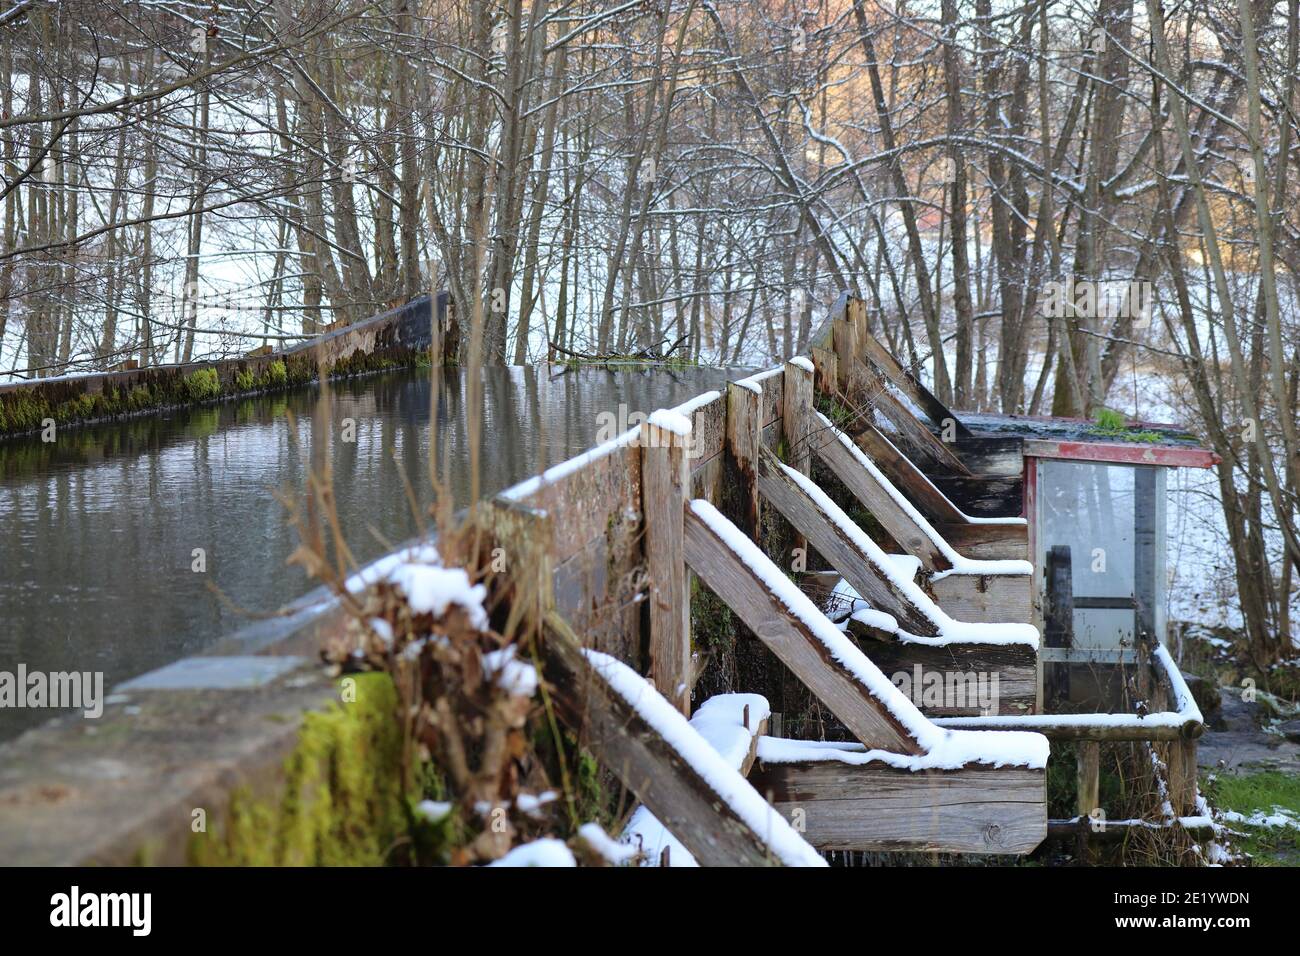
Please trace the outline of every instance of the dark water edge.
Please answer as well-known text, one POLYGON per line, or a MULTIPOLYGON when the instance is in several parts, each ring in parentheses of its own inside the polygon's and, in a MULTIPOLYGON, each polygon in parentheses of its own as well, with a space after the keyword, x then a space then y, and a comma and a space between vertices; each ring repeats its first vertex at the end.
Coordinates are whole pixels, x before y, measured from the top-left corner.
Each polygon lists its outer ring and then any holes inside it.
MULTIPOLYGON (((300 569, 285 564, 297 541, 277 492, 302 489, 309 470, 319 386, 60 431, 55 443, 41 443, 39 436, 0 441, 0 671, 13 672, 21 661, 29 671, 103 671, 105 688, 208 647, 253 620, 245 610, 264 613, 283 606, 314 586, 300 569), (199 548, 207 570, 193 571, 199 548)), ((437 468, 457 507, 470 503, 465 371, 418 368, 332 383, 328 450, 339 514, 350 547, 362 563, 379 556, 417 532, 401 476, 403 469, 424 504, 431 499, 428 465, 431 393, 438 382, 437 468)), ((484 403, 480 494, 488 496, 624 430, 630 415, 678 404, 737 375, 724 369, 648 370, 524 368, 483 369, 484 403)), ((0 740, 53 715, 54 711, 0 708, 0 740)))

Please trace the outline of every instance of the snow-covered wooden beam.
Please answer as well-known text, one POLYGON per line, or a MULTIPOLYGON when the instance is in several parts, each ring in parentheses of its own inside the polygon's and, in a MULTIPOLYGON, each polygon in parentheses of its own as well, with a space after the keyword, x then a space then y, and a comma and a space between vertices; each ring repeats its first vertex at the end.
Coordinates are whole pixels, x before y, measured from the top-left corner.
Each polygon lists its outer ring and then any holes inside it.
POLYGON ((768 794, 778 812, 802 824, 804 837, 819 850, 908 851, 996 854, 1025 854, 1036 848, 1048 834, 1044 767, 970 765, 954 770, 916 770, 875 759, 851 745, 783 740, 767 737, 759 741, 758 760, 749 778, 760 791, 768 794))
MULTIPOLYGON (((971 433, 955 414, 906 369, 890 351, 868 332, 861 334, 860 348, 867 361, 877 372, 889 381, 918 408, 925 413, 936 428, 943 429, 950 420, 957 438, 970 437, 971 433)), ((847 306, 851 315, 856 308, 866 307, 861 301, 850 299, 847 306)))
POLYGON ((1003 559, 1028 559, 1028 524, 1024 517, 989 518, 968 516, 871 422, 856 422, 849 431, 855 445, 865 453, 889 480, 929 521, 934 528, 960 553, 970 558, 1003 559))
POLYGON ((1172 710, 1141 714, 1089 714, 1031 715, 1020 717, 959 717, 938 719, 934 722, 943 727, 997 731, 1034 731, 1052 739, 1096 741, 1193 741, 1205 731, 1203 717, 1175 662, 1165 647, 1157 645, 1152 654, 1152 664, 1156 680, 1164 685, 1172 710))
POLYGON ((882 700, 853 665, 862 662, 898 697, 896 690, 765 555, 707 502, 696 500, 686 510, 686 560, 692 569, 826 706, 863 742, 904 753, 919 753, 920 745, 891 707, 882 700))
MULTIPOLYGON (((718 754, 725 763, 746 777, 755 761, 758 739, 766 734, 771 712, 767 699, 760 695, 748 693, 719 694, 705 701, 690 718, 690 725, 718 754)), ((675 867, 699 866, 698 861, 644 805, 637 808, 629 819, 620 839, 641 852, 644 866, 668 865, 675 867)))
POLYGON ((759 456, 758 483, 761 494, 845 577, 858 593, 875 607, 887 612, 911 633, 928 636, 938 636, 938 627, 919 610, 902 589, 891 570, 878 564, 840 522, 836 521, 806 488, 787 472, 771 452, 765 449, 759 456))
POLYGON ((561 716, 578 734, 582 745, 619 778, 647 809, 671 831, 701 865, 737 866, 822 865, 823 861, 808 845, 670 703, 632 669, 610 656, 583 649, 563 617, 552 611, 545 618, 545 672, 561 716))
POLYGON ((814 444, 818 455, 908 555, 916 557, 930 574, 931 589, 944 610, 956 620, 975 622, 1029 622, 1031 615, 1032 564, 1026 560, 1012 559, 993 560, 967 557, 951 545, 855 442, 820 413, 815 414, 814 444))
POLYGON ((856 446, 850 447, 840 440, 843 433, 833 428, 825 417, 818 414, 814 420, 813 444, 815 453, 872 515, 903 550, 919 559, 922 567, 928 571, 942 571, 951 567, 951 563, 938 546, 922 529, 915 516, 884 488, 878 476, 863 466, 859 457, 867 458, 856 446))
POLYGON ((970 471, 949 445, 942 441, 893 394, 886 381, 856 358, 848 357, 841 353, 836 356, 841 369, 840 378, 848 384, 844 395, 854 408, 872 408, 890 422, 913 456, 954 476, 971 477, 970 471), (843 370, 846 365, 848 369, 847 375, 843 370))

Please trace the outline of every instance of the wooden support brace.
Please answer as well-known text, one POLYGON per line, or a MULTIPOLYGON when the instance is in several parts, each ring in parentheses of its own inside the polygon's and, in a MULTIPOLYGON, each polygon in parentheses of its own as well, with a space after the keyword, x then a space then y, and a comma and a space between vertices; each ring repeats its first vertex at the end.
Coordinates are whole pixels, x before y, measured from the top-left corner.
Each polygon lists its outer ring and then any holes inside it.
POLYGON ((909 513, 839 439, 835 433, 825 428, 819 428, 814 432, 813 443, 815 452, 849 490, 871 513, 895 542, 907 553, 917 557, 926 571, 940 571, 952 568, 949 560, 909 513))
POLYGON ((1099 807, 1099 764, 1100 744, 1096 741, 1083 740, 1077 743, 1077 808, 1079 816, 1088 817, 1099 807))
MULTIPOLYGON (((920 747, 889 709, 879 702, 845 664, 832 656, 829 650, 769 586, 765 579, 688 506, 685 512, 687 562, 704 583, 728 605, 769 649, 835 714, 856 737, 866 745, 909 754, 920 753, 920 747)), ((781 571, 767 559, 757 555, 767 574, 781 575, 781 571)))
POLYGON ((613 689, 580 651, 580 642, 559 614, 551 611, 545 620, 546 674, 562 719, 579 733, 580 740, 604 766, 608 767, 703 866, 777 866, 761 835, 754 833, 715 793, 690 762, 641 717, 637 710, 613 689))
MULTIPOLYGON (((848 373, 841 371, 841 378, 849 383, 846 393, 855 406, 872 406, 894 425, 900 437, 918 457, 957 476, 970 477, 970 471, 950 447, 933 434, 915 415, 892 394, 881 379, 857 360, 853 360, 848 373)), ((839 363, 845 364, 842 355, 839 363)))
POLYGON ((946 496, 927 480, 917 467, 871 422, 862 422, 850 431, 854 441, 872 460, 897 488, 901 489, 926 517, 933 521, 949 523, 967 523, 967 517, 946 496))
POLYGON ((936 623, 922 613, 886 572, 826 513, 821 505, 780 468, 780 462, 765 448, 760 457, 758 479, 762 494, 782 515, 794 525, 871 606, 891 614, 906 631, 921 636, 936 636, 939 632, 936 623))
POLYGON ((641 431, 642 509, 645 525, 645 551, 650 587, 649 615, 650 633, 650 676, 658 691, 684 714, 689 716, 691 692, 690 600, 689 581, 684 559, 683 506, 689 495, 688 436, 645 422, 641 431))
POLYGON ((1197 782, 1197 771, 1196 754, 1197 742, 1195 738, 1184 738, 1168 743, 1166 763, 1168 771, 1169 796, 1175 815, 1182 816, 1193 814, 1196 808, 1197 782))

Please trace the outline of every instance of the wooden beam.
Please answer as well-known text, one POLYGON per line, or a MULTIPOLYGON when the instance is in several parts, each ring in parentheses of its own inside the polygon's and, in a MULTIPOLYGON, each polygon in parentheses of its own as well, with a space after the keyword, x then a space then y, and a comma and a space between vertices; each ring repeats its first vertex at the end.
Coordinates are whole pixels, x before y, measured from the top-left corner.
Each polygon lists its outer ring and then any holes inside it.
POLYGON ((814 451, 905 552, 920 559, 922 568, 928 571, 940 571, 952 568, 949 560, 909 513, 839 439, 835 432, 825 427, 815 429, 813 436, 814 451))
POLYGON ((1176 815, 1182 816, 1194 813, 1196 809, 1197 781, 1198 771, 1196 757, 1197 742, 1195 738, 1172 741, 1168 744, 1166 763, 1168 771, 1168 785, 1170 801, 1176 815))
POLYGON ((686 559, 692 569, 741 619, 760 640, 867 746, 908 754, 918 753, 921 749, 894 714, 878 700, 841 660, 836 659, 803 619, 795 614, 759 574, 778 575, 783 573, 764 556, 756 556, 761 568, 752 567, 724 540, 688 507, 685 512, 686 559))
POLYGON ((835 395, 838 391, 838 361, 834 351, 814 346, 811 351, 814 364, 815 386, 815 391, 828 395, 835 395))
POLYGON ((1027 717, 959 718, 934 718, 934 724, 957 729, 972 729, 996 731, 1029 731, 1041 734, 1051 740, 1102 741, 1169 741, 1190 738, 1201 725, 1189 723, 1173 725, 1140 719, 1134 716, 1131 723, 1100 724, 1087 722, 1093 715, 1036 715, 1027 717))
POLYGON ((911 771, 876 762, 859 765, 830 760, 801 763, 765 763, 760 759, 749 778, 783 815, 793 819, 798 812, 805 840, 820 850, 967 852, 989 854, 1021 854, 1033 851, 1047 835, 1045 772, 1018 767, 994 768, 976 765, 948 771, 911 771))
POLYGON ((658 691, 684 714, 689 716, 691 695, 690 598, 688 574, 684 561, 683 505, 689 497, 688 436, 645 422, 641 432, 642 510, 645 526, 645 551, 650 587, 649 613, 650 635, 650 676, 658 691))
MULTIPOLYGON (((814 373, 794 362, 787 362, 784 369, 782 416, 782 430, 790 466, 806 476, 811 474, 812 452, 811 442, 813 429, 814 399, 814 373)), ((795 528, 792 546, 806 554, 807 538, 802 532, 795 528)))
POLYGON ((1054 458, 1126 464, 1147 464, 1168 467, 1189 467, 1210 468, 1221 462, 1218 455, 1203 448, 1183 446, 1162 446, 1145 443, 1125 443, 1074 441, 1057 441, 1042 439, 1026 439, 1024 452, 1027 457, 1054 458))
POLYGON ((1079 815, 1085 817, 1091 816, 1094 810, 1099 808, 1099 765, 1100 743, 1096 741, 1078 741, 1076 754, 1077 760, 1077 810, 1079 815))
POLYGON ((1006 574, 982 575, 954 574, 930 582, 929 585, 937 602, 949 616, 959 621, 978 623, 1030 623, 1033 614, 1031 588, 1032 574, 1006 574))
POLYGON ((850 432, 854 441, 876 464, 887 477, 932 521, 955 523, 967 523, 967 517, 940 491, 922 473, 872 422, 862 422, 850 432))
POLYGON ((901 642, 891 637, 870 635, 858 622, 850 621, 848 627, 870 660, 897 685, 899 675, 906 675, 912 689, 911 698, 927 717, 982 716, 976 690, 965 679, 975 675, 997 675, 996 714, 1011 717, 1033 712, 1037 693, 1037 666, 1035 649, 1023 644, 992 645, 959 643, 940 646, 901 642), (932 673, 942 676, 944 688, 955 688, 949 678, 962 679, 966 694, 965 707, 957 707, 958 700, 945 694, 943 703, 927 703, 923 681, 932 673), (916 679, 920 667, 921 680, 916 679))
POLYGON ((845 317, 832 322, 833 347, 837 360, 837 383, 841 391, 848 393, 855 383, 850 380, 858 367, 859 346, 855 326, 845 317))
POLYGON ((754 833, 708 785, 691 763, 615 691, 580 651, 580 643, 561 616, 553 612, 545 618, 545 670, 560 716, 579 733, 580 742, 621 781, 688 850, 702 866, 777 866, 761 835, 754 833))
POLYGON ((959 437, 969 437, 971 433, 948 407, 927 389, 897 359, 892 353, 869 334, 865 334, 860 343, 867 362, 899 389, 909 400, 924 412, 935 426, 942 429, 948 420, 952 421, 955 435, 959 437))
MULTIPOLYGON (((893 424, 903 442, 907 444, 915 457, 919 457, 939 468, 960 476, 969 476, 970 472, 950 447, 933 434, 919 419, 890 392, 883 379, 857 359, 848 361, 849 369, 840 369, 840 380, 847 383, 846 394, 853 405, 873 407, 893 424)), ((847 362, 841 354, 838 359, 841 366, 847 362)))
POLYGON ((825 511, 822 506, 780 468, 780 462, 765 448, 759 462, 758 480, 761 493, 794 527, 798 529, 871 606, 892 615, 905 630, 919 636, 938 636, 937 624, 923 613, 885 571, 825 511))

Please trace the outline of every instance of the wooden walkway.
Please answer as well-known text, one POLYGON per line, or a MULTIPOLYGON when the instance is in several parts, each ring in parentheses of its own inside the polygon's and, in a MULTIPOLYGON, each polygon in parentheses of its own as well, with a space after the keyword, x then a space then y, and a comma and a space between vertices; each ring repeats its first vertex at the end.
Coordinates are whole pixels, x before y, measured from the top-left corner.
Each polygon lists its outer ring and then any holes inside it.
POLYGON ((862 303, 843 299, 826 339, 803 357, 650 417, 645 425, 496 498, 479 516, 493 544, 506 553, 514 615, 544 634, 546 671, 557 712, 696 863, 727 864, 808 863, 801 842, 818 850, 900 850, 1018 854, 1032 851, 1048 834, 1045 775, 1049 736, 1079 741, 1081 816, 1095 806, 1097 739, 1158 740, 1176 813, 1191 813, 1195 803, 1194 740, 1200 724, 1174 666, 1156 652, 1147 662, 1154 701, 1171 710, 1141 727, 1121 718, 1090 721, 1042 715, 1040 663, 1028 521, 1024 512, 1024 465, 1015 448, 974 435, 868 334, 862 303), (731 729, 750 742, 717 767, 715 749, 690 719, 694 688, 710 662, 710 648, 692 634, 692 602, 704 588, 713 593, 833 718, 843 740, 792 740, 743 716, 731 729), (917 705, 885 675, 912 670, 998 674, 1006 688, 991 713, 917 705), (837 619, 833 602, 798 585, 803 570, 830 572, 853 602, 837 619), (833 479, 838 500, 813 478, 814 470, 833 479), (823 567, 792 566, 792 557, 818 556, 823 567), (793 554, 777 553, 778 542, 795 542, 793 554), (869 515, 870 533, 848 514, 869 515))

